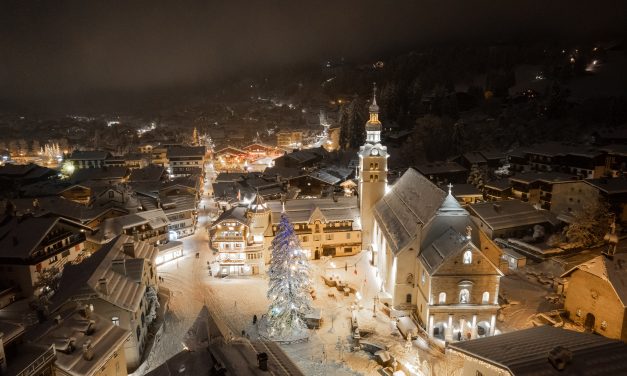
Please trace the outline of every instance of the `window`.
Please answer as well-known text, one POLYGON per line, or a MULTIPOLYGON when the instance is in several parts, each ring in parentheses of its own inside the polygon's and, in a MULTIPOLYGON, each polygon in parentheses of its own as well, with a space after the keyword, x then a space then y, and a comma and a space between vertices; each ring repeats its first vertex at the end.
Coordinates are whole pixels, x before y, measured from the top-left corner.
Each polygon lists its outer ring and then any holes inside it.
POLYGON ((302 239, 303 242, 308 242, 308 236, 303 236, 302 239))
POLYGON ((111 318, 112 323, 116 326, 120 326, 120 322, 119 317, 115 316, 111 318))
POLYGON ((470 299, 469 291, 466 289, 462 289, 460 292, 459 299, 459 303, 461 304, 465 304, 469 303, 469 297, 470 299))
POLYGON ((601 325, 600 326, 602 330, 606 330, 607 328, 607 321, 602 321, 601 325))
POLYGON ((444 292, 440 292, 439 295, 438 303, 441 304, 445 304, 446 302, 446 293, 444 292))
POLYGON ((326 234, 326 240, 333 240, 333 234, 326 234))
POLYGON ((423 269, 421 277, 421 282, 423 285, 426 281, 426 273, 423 269))
POLYGON ((476 375, 474 376, 483 376, 483 373, 477 370, 476 373, 476 375))
POLYGON ((53 263, 57 261, 58 259, 58 255, 56 255, 54 256, 49 259, 49 263, 53 263))
POLYGON ((489 303, 490 295, 487 291, 483 293, 482 298, 482 304, 487 304, 489 303))
POLYGON ((314 241, 320 241, 320 235, 314 235, 314 241))
POLYGON ((347 233, 346 234, 346 239, 351 239, 351 233, 349 232, 347 233))
POLYGON ((412 300, 412 294, 407 294, 406 297, 406 303, 411 304, 412 300))
POLYGON ((466 264, 471 264, 472 262, 472 251, 470 250, 466 250, 463 255, 463 263, 466 264))

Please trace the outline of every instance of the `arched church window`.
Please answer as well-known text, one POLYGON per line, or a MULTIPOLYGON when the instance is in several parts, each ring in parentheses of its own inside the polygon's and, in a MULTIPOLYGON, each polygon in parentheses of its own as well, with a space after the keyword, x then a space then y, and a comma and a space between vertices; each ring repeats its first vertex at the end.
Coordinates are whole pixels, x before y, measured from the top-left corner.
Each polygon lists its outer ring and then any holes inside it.
POLYGON ((446 293, 444 292, 440 292, 439 295, 438 303, 441 304, 445 304, 446 302, 446 293))
POLYGON ((489 303, 490 295, 487 291, 483 293, 482 298, 482 304, 487 304, 489 303))
POLYGON ((472 251, 470 250, 466 250, 463 255, 463 263, 466 264, 471 264, 472 262, 472 251))

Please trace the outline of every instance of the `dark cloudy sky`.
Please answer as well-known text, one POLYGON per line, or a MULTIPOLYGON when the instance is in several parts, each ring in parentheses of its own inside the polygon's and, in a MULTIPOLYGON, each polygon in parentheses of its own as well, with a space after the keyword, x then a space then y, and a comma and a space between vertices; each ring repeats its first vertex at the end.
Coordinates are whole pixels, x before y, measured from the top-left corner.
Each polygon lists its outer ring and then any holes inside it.
POLYGON ((134 89, 203 82, 257 66, 319 60, 335 56, 357 57, 395 48, 404 48, 417 44, 493 38, 545 34, 551 38, 581 36, 622 31, 627 27, 627 1, 503 0, 414 0, 258 1, 254 0, 196 1, 124 1, 102 0, 54 1, 0 0, 0 97, 13 98, 54 95, 79 95, 87 90, 134 89))

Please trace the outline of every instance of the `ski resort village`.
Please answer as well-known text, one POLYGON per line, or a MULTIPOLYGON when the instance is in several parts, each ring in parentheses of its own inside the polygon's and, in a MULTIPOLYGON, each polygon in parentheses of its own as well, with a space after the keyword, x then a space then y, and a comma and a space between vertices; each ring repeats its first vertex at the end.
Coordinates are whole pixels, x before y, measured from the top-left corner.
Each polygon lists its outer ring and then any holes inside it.
POLYGON ((488 2, 407 0, 269 1, 116 2, 24 0, 0 4, 0 211, 0 376, 627 376, 627 37, 625 26, 627 2, 488 2))
MULTIPOLYGON (((7 164, 0 168, 0 177, 20 191, 20 196, 4 200, 0 242, 3 291, 1 296, 2 374, 23 375, 290 375, 412 375, 627 374, 627 252, 620 231, 625 222, 627 182, 622 177, 580 178, 552 171, 554 164, 582 158, 576 151, 551 152, 556 145, 542 144, 505 154, 473 152, 443 166, 473 164, 463 183, 429 165, 396 170, 389 165, 391 150, 385 145, 376 85, 371 93, 367 119, 362 125, 366 140, 354 155, 338 152, 324 115, 320 117, 320 133, 302 148, 290 152, 258 142, 248 147, 215 149, 211 137, 193 131, 188 145, 143 146, 138 157, 115 157, 104 151, 73 151, 64 165, 69 177, 51 179, 52 169, 34 164, 7 164), (491 169, 500 171, 496 180, 477 183, 491 169), (257 163, 267 164, 263 172, 249 171, 257 163), (511 173, 515 163, 524 164, 524 172, 511 173)), ((626 159, 619 146, 599 147, 589 160, 607 169, 607 159, 624 169, 626 159)))

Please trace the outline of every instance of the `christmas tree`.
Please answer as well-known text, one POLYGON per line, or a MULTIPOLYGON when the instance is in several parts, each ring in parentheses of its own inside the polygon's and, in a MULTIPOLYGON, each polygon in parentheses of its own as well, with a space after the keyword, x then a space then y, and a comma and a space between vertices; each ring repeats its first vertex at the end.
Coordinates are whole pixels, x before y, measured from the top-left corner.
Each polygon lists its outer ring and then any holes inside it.
POLYGON ((269 287, 267 295, 271 302, 267 316, 267 334, 271 339, 280 340, 287 340, 301 338, 307 334, 306 325, 303 318, 311 309, 309 265, 306 254, 300 247, 300 243, 292 225, 286 215, 282 212, 278 229, 272 244, 272 253, 269 271, 269 287))

